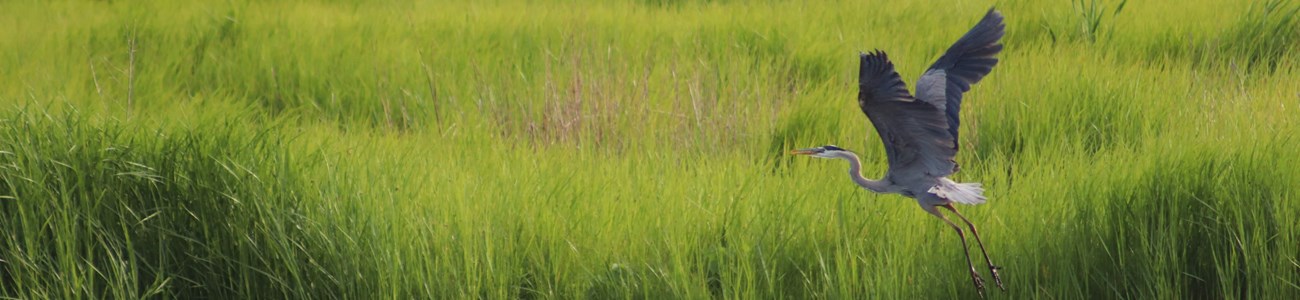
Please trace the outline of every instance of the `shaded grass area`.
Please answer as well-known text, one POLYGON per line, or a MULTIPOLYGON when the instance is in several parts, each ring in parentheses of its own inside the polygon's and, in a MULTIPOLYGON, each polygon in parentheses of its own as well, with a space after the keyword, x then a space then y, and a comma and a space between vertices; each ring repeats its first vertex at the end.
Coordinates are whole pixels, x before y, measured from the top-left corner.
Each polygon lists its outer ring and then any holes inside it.
POLYGON ((314 293, 337 294, 347 289, 366 288, 361 280, 339 281, 368 263, 366 257, 343 258, 337 255, 357 251, 356 241, 341 240, 329 233, 342 229, 327 222, 333 217, 312 214, 318 209, 307 205, 315 192, 305 189, 304 171, 311 169, 310 155, 284 150, 285 137, 279 133, 236 126, 235 119, 186 130, 140 128, 116 122, 90 122, 78 115, 38 115, 20 113, 8 115, 4 122, 4 221, 5 294, 25 298, 239 297, 244 296, 290 297, 314 293))
MULTIPOLYGON (((383 3, 235 2, 220 4, 150 3, 12 2, 0 4, 14 30, 0 32, 0 99, 7 106, 0 115, 0 295, 19 298, 910 298, 974 298, 953 232, 901 197, 872 195, 852 186, 839 162, 802 160, 783 155, 790 148, 834 143, 862 154, 869 178, 884 172, 883 151, 853 101, 856 51, 889 50, 905 78, 914 78, 989 6, 985 2, 936 7, 925 2, 747 3, 721 1, 636 1, 609 3, 383 3)), ((967 95, 958 180, 985 183, 990 203, 961 209, 977 223, 1015 298, 1294 298, 1300 295, 1300 231, 1296 183, 1300 181, 1296 72, 1294 3, 1193 1, 1171 11, 1166 3, 1091 1, 1103 14, 1080 14, 1079 6, 1026 1, 997 3, 1008 17, 1007 51, 996 71, 967 95)))

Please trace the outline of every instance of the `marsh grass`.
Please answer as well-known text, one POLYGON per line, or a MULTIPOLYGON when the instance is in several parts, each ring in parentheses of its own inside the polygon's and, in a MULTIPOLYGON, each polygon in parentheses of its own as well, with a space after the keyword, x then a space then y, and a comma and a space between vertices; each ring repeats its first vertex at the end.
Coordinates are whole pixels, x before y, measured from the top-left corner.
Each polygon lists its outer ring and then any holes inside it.
MULTIPOLYGON (((8 29, 0 32, 0 215, 0 295, 20 298, 974 298, 955 235, 904 197, 867 194, 844 179, 842 163, 788 157, 787 149, 834 143, 863 155, 868 177, 879 177, 886 166, 877 139, 853 102, 856 52, 879 48, 890 52, 904 78, 915 78, 990 4, 851 1, 820 3, 689 1, 438 3, 255 2, 13 2, 0 4, 8 29)), ((958 180, 984 183, 991 201, 961 210, 977 223, 1008 284, 1008 296, 1022 298, 1295 298, 1300 295, 1300 225, 1297 99, 1294 2, 1268 1, 1252 5, 1219 1, 1159 2, 1094 2, 1100 14, 1087 38, 1080 38, 1078 11, 1067 3, 1011 1, 997 4, 1008 17, 1007 48, 996 71, 966 95, 958 180)))

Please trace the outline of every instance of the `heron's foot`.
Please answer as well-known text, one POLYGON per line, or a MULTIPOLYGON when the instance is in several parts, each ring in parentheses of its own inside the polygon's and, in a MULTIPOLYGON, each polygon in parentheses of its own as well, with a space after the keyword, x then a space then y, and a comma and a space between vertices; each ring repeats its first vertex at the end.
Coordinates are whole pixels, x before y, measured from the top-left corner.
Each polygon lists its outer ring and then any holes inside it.
POLYGON ((974 285, 982 300, 984 297, 984 284, 982 279, 978 272, 973 269, 971 271, 971 276, 974 285))
POLYGON ((1000 289, 1004 291, 1006 290, 998 272, 998 271, 1003 268, 1000 266, 990 265, 990 270, 995 282, 1000 289))

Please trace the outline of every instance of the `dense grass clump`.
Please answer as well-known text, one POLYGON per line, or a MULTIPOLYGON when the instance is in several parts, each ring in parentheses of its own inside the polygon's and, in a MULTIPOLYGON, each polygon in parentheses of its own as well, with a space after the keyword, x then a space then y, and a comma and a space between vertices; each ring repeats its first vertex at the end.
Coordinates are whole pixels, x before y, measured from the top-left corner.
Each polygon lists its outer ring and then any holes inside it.
POLYGON ((1008 285, 1007 298, 1101 298, 1300 299, 1300 116, 1298 6, 1294 1, 1014 1, 936 5, 924 2, 638 1, 369 3, 337 1, 0 2, 0 94, 0 298, 531 298, 895 298, 975 298, 958 241, 950 229, 900 196, 871 194, 851 185, 842 163, 785 156, 788 149, 833 143, 861 154, 868 177, 880 177, 886 167, 879 141, 854 102, 858 51, 885 50, 910 82, 994 3, 1007 17, 1006 49, 996 70, 965 96, 958 181, 984 183, 990 203, 960 209, 976 223, 1008 285))
POLYGON ((366 257, 347 258, 348 263, 322 263, 335 261, 340 241, 332 241, 321 221, 303 204, 313 197, 302 172, 311 168, 311 158, 284 149, 287 137, 273 130, 259 131, 233 125, 240 120, 230 119, 192 129, 141 128, 116 122, 93 122, 80 115, 39 115, 11 113, 0 127, 0 140, 6 146, 3 161, 4 221, 5 293, 22 298, 132 298, 153 296, 230 298, 250 295, 285 297, 307 293, 338 293, 345 285, 335 277, 353 272, 353 264, 365 264, 366 257))

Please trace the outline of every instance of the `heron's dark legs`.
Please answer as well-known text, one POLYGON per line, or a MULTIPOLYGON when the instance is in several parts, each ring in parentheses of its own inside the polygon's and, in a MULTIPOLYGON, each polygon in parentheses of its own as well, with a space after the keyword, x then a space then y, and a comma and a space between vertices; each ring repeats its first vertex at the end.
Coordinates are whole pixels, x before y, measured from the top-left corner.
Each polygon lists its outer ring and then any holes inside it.
POLYGON ((993 264, 985 248, 974 224, 956 210, 951 204, 941 206, 958 216, 961 220, 967 224, 970 230, 977 241, 978 244, 989 268, 995 281, 999 288, 1005 291, 1005 288, 1000 278, 998 271, 1001 267, 993 264))
POLYGON ((963 231, 960 226, 957 225, 947 218, 940 215, 940 218, 954 229, 957 233, 962 243, 970 271, 971 277, 979 295, 983 298, 984 296, 984 286, 983 282, 975 268, 969 254, 968 245, 963 231))

